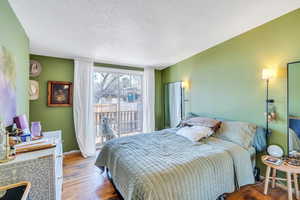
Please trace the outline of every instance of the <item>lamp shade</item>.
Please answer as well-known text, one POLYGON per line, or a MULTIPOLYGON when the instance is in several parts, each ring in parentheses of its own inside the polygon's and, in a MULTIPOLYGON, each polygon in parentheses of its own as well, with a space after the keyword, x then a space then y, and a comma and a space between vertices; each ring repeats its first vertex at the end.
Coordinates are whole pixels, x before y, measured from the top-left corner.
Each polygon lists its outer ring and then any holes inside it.
POLYGON ((185 89, 189 89, 190 85, 189 81, 188 80, 184 80, 182 83, 182 87, 185 89))
POLYGON ((268 80, 274 77, 275 77, 275 70, 267 68, 265 68, 264 70, 263 68, 262 75, 262 79, 264 80, 268 80))

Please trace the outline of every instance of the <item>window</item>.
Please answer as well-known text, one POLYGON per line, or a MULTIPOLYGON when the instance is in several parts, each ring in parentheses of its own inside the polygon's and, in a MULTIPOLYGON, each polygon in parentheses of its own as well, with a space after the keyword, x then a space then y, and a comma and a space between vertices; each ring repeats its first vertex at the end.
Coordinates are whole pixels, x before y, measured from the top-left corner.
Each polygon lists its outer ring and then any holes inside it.
POLYGON ((119 137, 125 135, 134 134, 142 131, 142 125, 143 109, 142 100, 143 94, 142 89, 143 73, 138 71, 122 70, 118 70, 99 67, 95 67, 94 74, 94 112, 95 118, 96 140, 96 144, 102 144, 108 138, 104 137, 103 130, 106 131, 110 130, 115 135, 119 137))

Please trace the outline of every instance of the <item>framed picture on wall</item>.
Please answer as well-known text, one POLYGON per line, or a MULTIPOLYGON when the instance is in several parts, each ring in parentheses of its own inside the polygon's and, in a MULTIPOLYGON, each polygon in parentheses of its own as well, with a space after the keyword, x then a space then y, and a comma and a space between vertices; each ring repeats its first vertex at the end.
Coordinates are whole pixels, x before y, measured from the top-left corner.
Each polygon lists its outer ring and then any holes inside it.
POLYGON ((72 82, 56 81, 48 81, 48 106, 53 107, 65 107, 72 106, 72 101, 73 89, 72 82))

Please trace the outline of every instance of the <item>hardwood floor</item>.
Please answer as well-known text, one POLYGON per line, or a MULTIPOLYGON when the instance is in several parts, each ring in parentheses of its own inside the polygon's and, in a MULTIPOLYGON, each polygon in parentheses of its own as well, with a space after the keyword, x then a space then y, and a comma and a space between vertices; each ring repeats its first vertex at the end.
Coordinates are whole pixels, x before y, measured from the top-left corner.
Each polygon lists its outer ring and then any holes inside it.
POLYGON ((76 153, 77 154, 72 154, 64 156, 64 178, 62 199, 65 200, 122 200, 118 196, 113 186, 108 179, 105 174, 103 176, 100 171, 94 164, 95 158, 84 159, 81 155, 76 153))
MULTIPOLYGON (((106 175, 101 174, 99 169, 94 165, 95 158, 84 159, 80 154, 71 154, 64 157, 64 179, 62 199, 65 200, 121 200, 122 198, 118 196, 113 186, 108 179, 106 175)), ((279 188, 271 189, 269 191, 269 195, 267 196, 263 195, 263 184, 259 184, 255 186, 248 186, 242 187, 240 191, 233 194, 229 200, 287 200, 287 192, 279 188)))

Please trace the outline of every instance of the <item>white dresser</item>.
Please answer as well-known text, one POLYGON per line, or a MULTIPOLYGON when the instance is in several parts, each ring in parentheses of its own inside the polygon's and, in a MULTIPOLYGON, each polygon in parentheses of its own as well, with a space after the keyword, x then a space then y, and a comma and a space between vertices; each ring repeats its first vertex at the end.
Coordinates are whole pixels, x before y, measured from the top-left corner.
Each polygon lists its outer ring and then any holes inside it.
POLYGON ((59 130, 60 131, 55 131, 43 132, 43 136, 47 138, 51 138, 54 140, 55 140, 56 145, 54 158, 55 160, 55 166, 54 170, 55 178, 55 192, 56 200, 61 200, 62 191, 63 177, 63 157, 62 140, 61 131, 59 130))
POLYGON ((18 154, 15 160, 5 163, 0 164, 0 186, 16 183, 22 181, 27 181, 31 182, 32 186, 30 191, 29 196, 32 200, 61 200, 61 196, 63 179, 63 169, 62 164, 63 160, 62 153, 62 148, 61 131, 53 131, 49 132, 43 132, 44 138, 45 138, 53 141, 56 145, 55 147, 43 150, 35 151, 26 153, 18 154))

